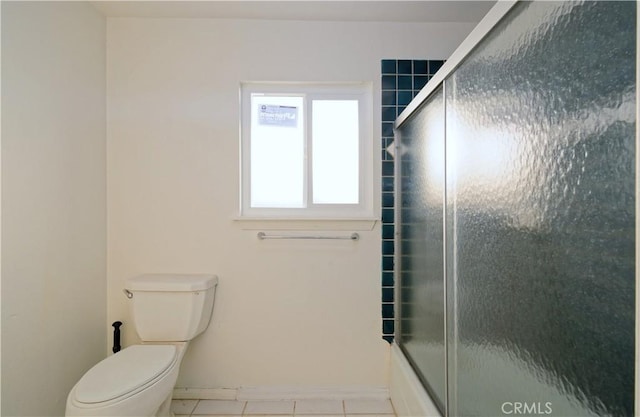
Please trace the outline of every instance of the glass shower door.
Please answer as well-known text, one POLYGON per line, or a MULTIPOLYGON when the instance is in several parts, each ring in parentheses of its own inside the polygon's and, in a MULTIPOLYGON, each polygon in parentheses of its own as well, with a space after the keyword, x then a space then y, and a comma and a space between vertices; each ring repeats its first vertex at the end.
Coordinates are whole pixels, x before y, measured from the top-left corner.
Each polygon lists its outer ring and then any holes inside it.
POLYGON ((399 208, 399 220, 400 228, 397 242, 401 255, 397 260, 399 264, 396 269, 401 272, 399 302, 401 320, 397 333, 401 346, 440 409, 444 413, 446 401, 445 305, 443 235, 445 185, 444 180, 444 108, 443 93, 440 89, 432 97, 397 134, 398 147, 397 159, 399 182, 400 186, 396 202, 399 208))
POLYGON ((614 1, 565 2, 525 1, 516 4, 409 117, 397 126, 396 177, 398 312, 397 341, 436 403, 447 416, 547 415, 552 416, 626 416, 634 414, 635 331, 636 77, 636 2, 614 1))
POLYGON ((635 174, 635 72, 636 2, 520 2, 445 81, 447 164, 447 251, 450 318, 449 371, 450 416, 519 414, 569 416, 634 414, 635 174))

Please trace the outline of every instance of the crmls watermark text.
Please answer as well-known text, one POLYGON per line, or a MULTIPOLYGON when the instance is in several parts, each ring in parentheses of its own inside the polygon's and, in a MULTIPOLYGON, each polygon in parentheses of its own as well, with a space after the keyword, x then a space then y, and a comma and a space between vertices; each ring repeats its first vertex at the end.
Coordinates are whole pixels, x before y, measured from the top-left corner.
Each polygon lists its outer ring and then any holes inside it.
POLYGON ((552 402, 547 402, 544 403, 540 402, 533 402, 529 403, 525 402, 504 402, 501 407, 502 413, 506 415, 547 415, 552 414, 552 402))

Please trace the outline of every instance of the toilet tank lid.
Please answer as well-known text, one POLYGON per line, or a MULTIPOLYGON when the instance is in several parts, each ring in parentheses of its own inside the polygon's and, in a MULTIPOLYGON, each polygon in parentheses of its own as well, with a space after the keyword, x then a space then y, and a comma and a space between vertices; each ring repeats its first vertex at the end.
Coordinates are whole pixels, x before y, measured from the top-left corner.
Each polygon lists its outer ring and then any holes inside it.
POLYGON ((205 290, 214 287, 218 281, 218 277, 211 274, 171 274, 165 273, 161 274, 155 273, 153 274, 144 274, 127 279, 126 288, 131 291, 147 291, 188 292, 205 290))

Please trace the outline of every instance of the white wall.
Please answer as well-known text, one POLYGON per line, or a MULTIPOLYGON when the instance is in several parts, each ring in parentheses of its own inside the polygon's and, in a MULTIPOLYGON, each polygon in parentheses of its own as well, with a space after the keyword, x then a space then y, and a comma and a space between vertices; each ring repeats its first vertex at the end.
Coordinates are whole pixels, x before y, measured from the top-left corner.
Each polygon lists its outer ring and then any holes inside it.
POLYGON ((40 2, 8 2, 2 1, 2 18, 2 415, 63 415, 67 393, 87 369, 105 356, 106 286, 105 93, 105 19, 86 3, 40 2))
MULTIPOLYGON (((379 178, 380 92, 380 60, 384 58, 446 59, 472 28, 474 24, 356 23, 241 20, 109 18, 107 25, 108 193, 108 321, 124 320, 124 344, 137 342, 122 290, 125 278, 144 272, 215 272, 220 278, 212 324, 206 333, 193 342, 183 364, 178 387, 229 388, 256 386, 334 387, 339 386, 388 386, 389 345, 381 339, 380 298, 380 225, 362 233, 360 242, 278 241, 258 242, 255 230, 243 230, 244 224, 232 220, 239 208, 239 82, 244 81, 372 81, 374 86, 375 176, 379 178)), ((379 201, 379 179, 374 187, 379 201)))

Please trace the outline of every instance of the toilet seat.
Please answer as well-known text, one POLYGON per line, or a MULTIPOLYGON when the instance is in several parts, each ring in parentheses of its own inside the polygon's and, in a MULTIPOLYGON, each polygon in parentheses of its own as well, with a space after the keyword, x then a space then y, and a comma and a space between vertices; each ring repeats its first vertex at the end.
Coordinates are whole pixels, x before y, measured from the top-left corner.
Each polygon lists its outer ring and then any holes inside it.
POLYGON ((100 362, 92 368, 80 379, 75 389, 75 400, 80 403, 91 404, 101 403, 125 396, 136 391, 162 375, 175 362, 177 355, 176 345, 133 345, 100 362))

